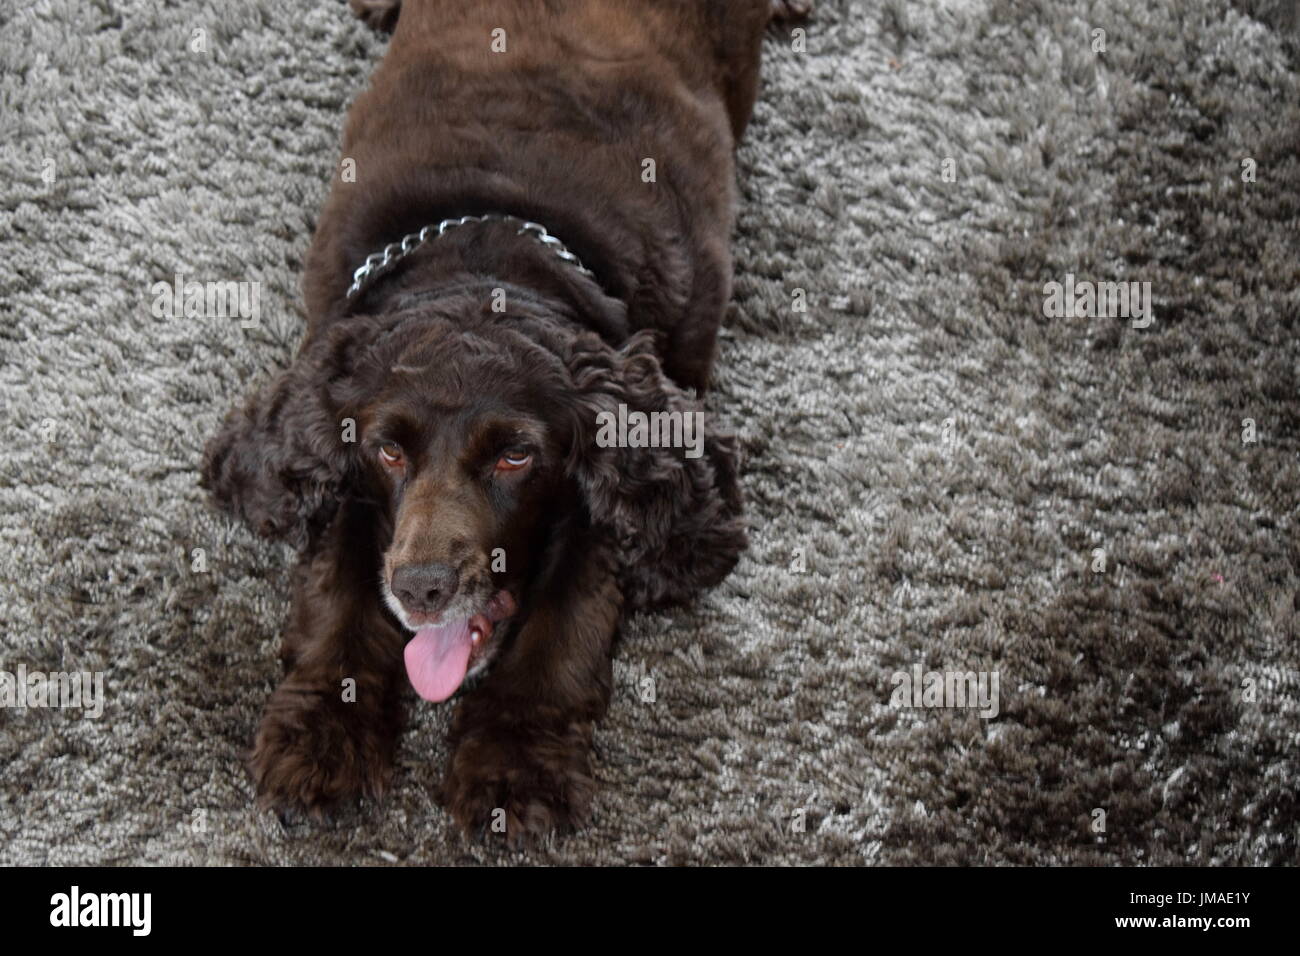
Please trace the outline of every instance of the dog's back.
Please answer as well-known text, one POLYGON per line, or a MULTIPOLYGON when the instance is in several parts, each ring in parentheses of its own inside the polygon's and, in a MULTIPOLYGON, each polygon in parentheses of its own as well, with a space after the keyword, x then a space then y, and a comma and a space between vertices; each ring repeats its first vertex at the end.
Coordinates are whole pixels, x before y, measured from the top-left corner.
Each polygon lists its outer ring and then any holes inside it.
MULTIPOLYGON (((592 268, 606 292, 627 304, 628 332, 651 327, 664 333, 664 362, 676 379, 687 386, 704 387, 712 360, 718 324, 730 295, 731 260, 727 249, 734 207, 733 150, 752 108, 767 0, 706 3, 695 0, 482 0, 472 4, 442 0, 405 0, 388 53, 348 116, 342 155, 355 163, 355 182, 336 180, 310 255, 306 286, 313 331, 348 312, 344 296, 351 272, 366 255, 409 232, 446 217, 500 211, 542 222, 592 268)), ((447 236, 446 243, 471 243, 474 238, 447 236)))

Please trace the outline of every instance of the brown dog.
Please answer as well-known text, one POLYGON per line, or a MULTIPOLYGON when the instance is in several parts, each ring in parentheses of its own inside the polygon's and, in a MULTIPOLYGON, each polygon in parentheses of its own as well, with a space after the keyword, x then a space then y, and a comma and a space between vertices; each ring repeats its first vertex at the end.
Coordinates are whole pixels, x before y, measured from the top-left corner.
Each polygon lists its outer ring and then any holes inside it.
POLYGON ((288 673, 267 704, 249 765, 265 804, 314 812, 387 787, 400 720, 403 671, 425 699, 445 700, 476 672, 485 675, 459 706, 442 796, 457 820, 470 830, 497 818, 515 839, 577 824, 587 815, 593 795, 590 736, 611 695, 611 647, 625 611, 683 602, 728 574, 744 546, 733 440, 705 427, 689 392, 707 386, 720 321, 730 296, 735 147, 756 96, 762 30, 772 15, 792 12, 770 0, 537 0, 352 0, 358 16, 395 32, 386 57, 346 121, 343 170, 320 219, 305 277, 310 329, 292 368, 230 415, 206 452, 203 481, 220 504, 264 535, 289 538, 303 550, 282 652, 288 673))

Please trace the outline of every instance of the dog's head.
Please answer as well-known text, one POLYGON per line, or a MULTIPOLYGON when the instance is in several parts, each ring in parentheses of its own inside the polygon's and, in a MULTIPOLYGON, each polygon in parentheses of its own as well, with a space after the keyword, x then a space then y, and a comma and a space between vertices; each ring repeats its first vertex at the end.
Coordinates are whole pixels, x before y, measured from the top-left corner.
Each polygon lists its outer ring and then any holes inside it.
POLYGON ((347 320, 304 347, 291 367, 229 417, 206 451, 203 480, 217 501, 260 533, 307 546, 319 536, 346 495, 374 501, 383 559, 375 586, 394 618, 417 635, 407 650, 407 665, 418 691, 439 700, 456 690, 468 667, 486 661, 499 643, 496 622, 528 611, 551 575, 564 568, 573 548, 614 547, 625 606, 636 608, 678 603, 727 575, 744 546, 733 438, 714 433, 694 402, 663 375, 649 336, 639 336, 619 350, 546 314, 498 315, 459 301, 413 311, 347 320))

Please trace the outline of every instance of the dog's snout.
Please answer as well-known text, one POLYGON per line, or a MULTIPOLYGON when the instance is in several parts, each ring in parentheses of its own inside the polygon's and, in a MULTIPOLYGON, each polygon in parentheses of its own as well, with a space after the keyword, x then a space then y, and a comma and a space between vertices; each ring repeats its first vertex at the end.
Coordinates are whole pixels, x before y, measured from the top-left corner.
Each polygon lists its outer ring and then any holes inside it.
POLYGON ((459 576, 457 570, 445 564, 425 564, 421 565, 406 565, 395 570, 392 576, 391 589, 393 593, 407 610, 413 613, 435 614, 445 608, 455 594, 459 583, 459 576))

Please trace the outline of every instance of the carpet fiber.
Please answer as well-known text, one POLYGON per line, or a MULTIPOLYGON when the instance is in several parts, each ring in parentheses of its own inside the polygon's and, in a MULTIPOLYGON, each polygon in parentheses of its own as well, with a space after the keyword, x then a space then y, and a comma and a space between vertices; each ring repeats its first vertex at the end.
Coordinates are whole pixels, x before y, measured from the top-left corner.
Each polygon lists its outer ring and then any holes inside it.
POLYGON ((615 700, 597 735, 599 795, 591 828, 525 854, 462 839, 433 799, 450 707, 412 703, 392 796, 323 825, 289 825, 255 809, 240 758, 278 673, 289 555, 211 512, 195 482, 201 446, 231 403, 290 359, 304 327, 297 285, 315 217, 336 167, 341 120, 384 48, 338 1, 0 0, 0 671, 103 671, 106 701, 100 720, 69 709, 0 709, 0 863, 787 863, 1245 864, 1296 862, 1300 720, 1300 54, 1293 1, 821 0, 804 39, 776 32, 767 41, 764 89, 741 155, 736 293, 709 407, 742 434, 752 547, 730 579, 691 608, 630 620, 615 663, 615 700), (260 282, 261 321, 155 316, 153 285, 174 277, 260 282), (1150 282, 1153 321, 1045 316, 1045 285, 1081 280, 1150 282), (998 716, 985 720, 972 707, 894 706, 898 676, 915 670, 997 675, 998 716))

